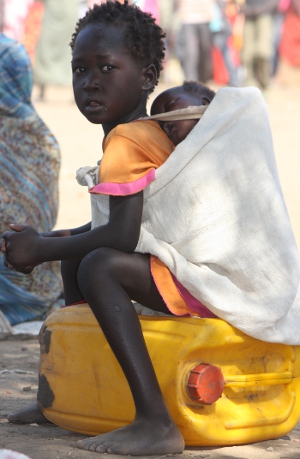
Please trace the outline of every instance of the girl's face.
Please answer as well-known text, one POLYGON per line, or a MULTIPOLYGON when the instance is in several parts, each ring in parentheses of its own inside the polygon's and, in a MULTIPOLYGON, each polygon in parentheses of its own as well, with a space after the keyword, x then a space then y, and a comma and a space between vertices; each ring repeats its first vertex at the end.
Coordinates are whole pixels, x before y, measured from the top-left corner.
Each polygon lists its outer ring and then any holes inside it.
POLYGON ((156 82, 156 74, 154 66, 145 67, 140 63, 134 60, 123 45, 123 31, 115 27, 102 24, 90 24, 80 31, 76 39, 73 54, 72 64, 73 80, 73 88, 76 104, 84 116, 91 122, 97 124, 102 124, 106 134, 118 124, 128 122, 146 114, 146 104, 148 92, 156 82))

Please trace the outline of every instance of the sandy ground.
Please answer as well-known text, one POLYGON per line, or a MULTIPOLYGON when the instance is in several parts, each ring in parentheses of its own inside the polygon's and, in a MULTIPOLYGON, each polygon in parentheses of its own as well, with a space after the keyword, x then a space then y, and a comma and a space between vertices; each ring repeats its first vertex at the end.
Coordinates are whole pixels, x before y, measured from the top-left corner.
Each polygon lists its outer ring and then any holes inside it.
MULTIPOLYGON (((28 455, 33 459, 99 458, 99 454, 87 452, 76 449, 75 442, 81 435, 72 433, 49 424, 40 426, 35 425, 21 426, 10 424, 6 421, 7 414, 24 407, 35 399, 37 390, 39 347, 36 339, 19 339, 0 341, 0 448, 12 449, 28 455)), ((79 112, 74 103, 71 88, 49 88, 46 95, 46 102, 35 102, 36 109, 58 139, 62 152, 62 165, 60 177, 60 206, 57 224, 58 228, 79 226, 90 220, 89 199, 85 188, 79 186, 74 179, 75 171, 80 167, 86 165, 94 165, 101 155, 101 146, 102 136, 101 127, 89 124, 79 112)), ((280 69, 278 80, 274 83, 266 95, 274 139, 274 145, 283 191, 298 245, 300 248, 300 203, 299 182, 300 158, 300 69, 290 69, 283 64, 280 69)), ((277 459, 300 458, 300 425, 291 432, 280 439, 242 446, 219 448, 187 448, 180 457, 184 459, 193 458, 246 458, 257 459, 264 458, 277 459)), ((167 87, 181 82, 168 73, 168 85, 165 81, 156 89, 156 94, 167 87)))

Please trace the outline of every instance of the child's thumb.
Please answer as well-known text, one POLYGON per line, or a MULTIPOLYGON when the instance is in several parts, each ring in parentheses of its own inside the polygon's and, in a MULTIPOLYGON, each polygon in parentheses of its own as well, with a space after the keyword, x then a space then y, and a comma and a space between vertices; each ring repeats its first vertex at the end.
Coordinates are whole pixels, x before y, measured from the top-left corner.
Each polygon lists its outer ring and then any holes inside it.
POLYGON ((9 226, 11 230, 12 229, 14 231, 19 232, 23 231, 25 228, 25 226, 23 225, 14 224, 10 224, 9 226))

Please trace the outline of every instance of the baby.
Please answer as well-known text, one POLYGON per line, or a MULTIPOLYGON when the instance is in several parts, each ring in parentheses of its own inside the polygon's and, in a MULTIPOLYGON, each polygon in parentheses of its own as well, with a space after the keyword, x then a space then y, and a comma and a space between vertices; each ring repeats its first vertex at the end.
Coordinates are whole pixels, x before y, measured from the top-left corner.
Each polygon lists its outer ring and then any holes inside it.
MULTIPOLYGON (((196 107, 209 105, 213 99, 216 93, 205 85, 204 84, 190 81, 191 82, 184 82, 183 85, 168 89, 157 96, 152 105, 151 110, 151 116, 182 109, 186 109, 188 107, 196 107)), ((173 142, 175 146, 184 140, 197 123, 200 117, 198 112, 198 115, 191 114, 191 118, 187 118, 187 114, 183 117, 186 118, 178 120, 179 116, 178 115, 177 120, 167 121, 157 118, 161 127, 169 138, 173 142)))

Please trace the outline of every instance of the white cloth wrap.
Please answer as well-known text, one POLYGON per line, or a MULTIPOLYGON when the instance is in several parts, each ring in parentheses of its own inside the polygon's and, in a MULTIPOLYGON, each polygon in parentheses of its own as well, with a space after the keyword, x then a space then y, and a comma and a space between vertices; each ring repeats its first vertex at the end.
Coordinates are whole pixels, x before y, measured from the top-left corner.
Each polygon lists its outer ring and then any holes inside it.
MULTIPOLYGON (((285 204, 278 176, 266 103, 257 88, 221 88, 199 122, 184 141, 178 145, 165 163, 156 170, 156 179, 144 191, 144 205, 141 230, 136 252, 155 254, 188 290, 218 316, 247 334, 264 341, 292 344, 300 344, 300 300, 299 289, 300 267, 298 251, 285 204)), ((91 195, 93 227, 104 224, 108 221, 109 201, 107 196, 91 195)))
POLYGON ((169 112, 166 112, 146 117, 140 119, 148 120, 167 121, 185 120, 196 119, 201 119, 203 115, 208 107, 208 105, 203 105, 199 106, 188 106, 187 108, 174 110, 169 112))

